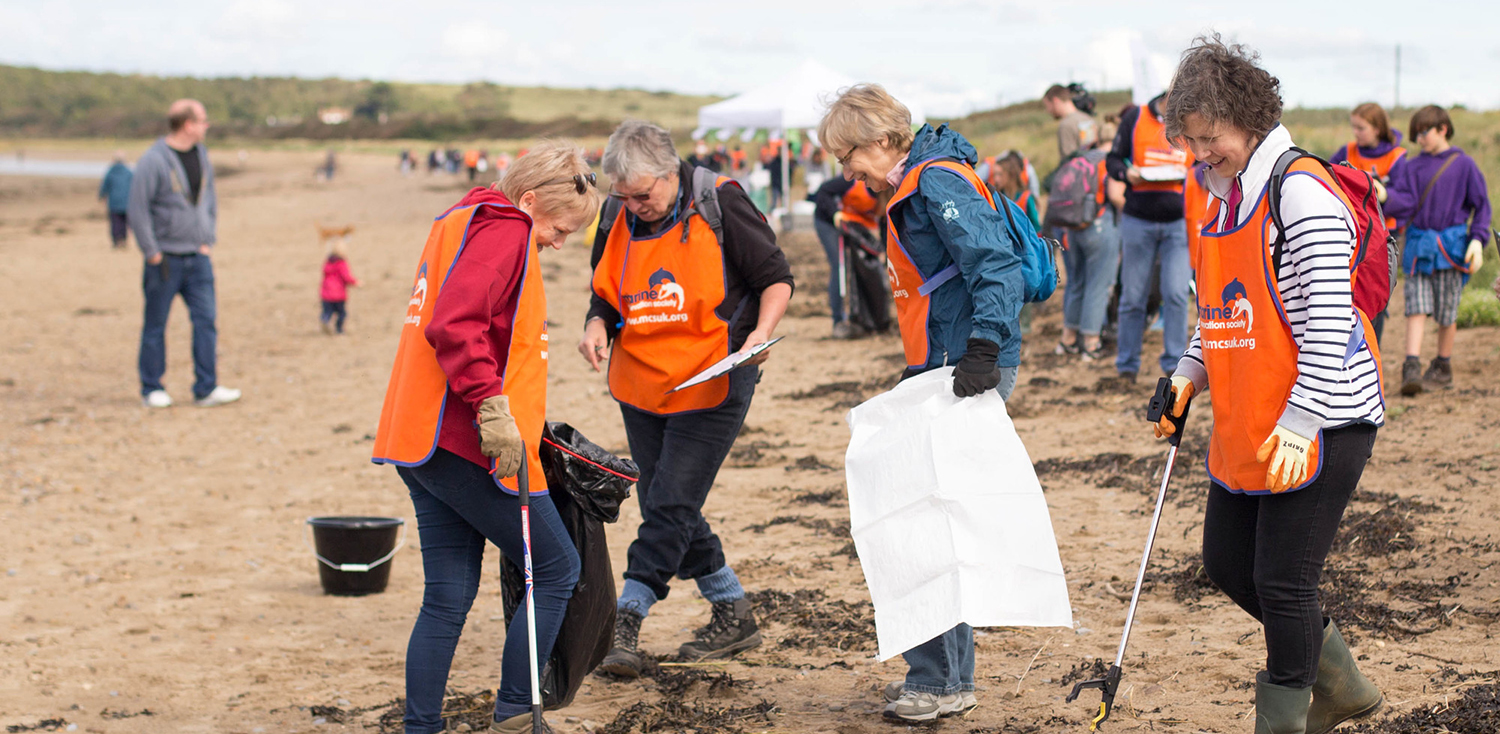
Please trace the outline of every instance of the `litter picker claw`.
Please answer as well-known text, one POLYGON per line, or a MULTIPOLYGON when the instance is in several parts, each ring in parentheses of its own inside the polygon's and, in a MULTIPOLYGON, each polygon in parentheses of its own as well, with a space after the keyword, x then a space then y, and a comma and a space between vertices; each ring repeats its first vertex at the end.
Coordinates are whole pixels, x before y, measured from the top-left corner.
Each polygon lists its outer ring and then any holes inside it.
POLYGON ((1102 693, 1098 713, 1090 723, 1090 731, 1097 731, 1110 716, 1122 674, 1122 666, 1139 600, 1141 589, 1160 520, 1165 496, 1171 477, 1186 422, 1189 406, 1184 406, 1180 417, 1171 417, 1176 397, 1169 378, 1162 377, 1148 406, 1148 421, 1155 423, 1167 416, 1176 429, 1168 439, 1170 445, 1163 477, 1156 499, 1156 504, 1116 656, 1104 678, 1092 679, 1077 683, 1065 700, 1072 703, 1084 689, 1098 688, 1102 693))

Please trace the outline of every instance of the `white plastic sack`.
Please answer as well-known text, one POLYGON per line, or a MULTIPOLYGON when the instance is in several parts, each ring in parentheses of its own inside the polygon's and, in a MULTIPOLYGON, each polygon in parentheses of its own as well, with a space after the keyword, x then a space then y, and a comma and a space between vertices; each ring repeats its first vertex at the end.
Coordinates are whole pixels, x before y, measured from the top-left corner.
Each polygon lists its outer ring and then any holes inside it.
POLYGON ((880 660, 886 660, 942 634, 962 622, 975 626, 1073 626, 1065 578, 1043 493, 1030 460, 999 395, 992 390, 976 398, 958 399, 952 392, 951 367, 918 375, 848 412, 852 436, 846 456, 846 475, 853 537, 874 605, 880 660))

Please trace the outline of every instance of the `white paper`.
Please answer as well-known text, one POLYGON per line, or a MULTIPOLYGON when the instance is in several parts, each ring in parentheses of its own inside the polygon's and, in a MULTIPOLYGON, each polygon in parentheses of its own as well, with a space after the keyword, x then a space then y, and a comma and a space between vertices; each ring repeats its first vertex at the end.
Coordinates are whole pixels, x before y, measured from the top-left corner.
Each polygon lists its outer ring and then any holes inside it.
POLYGON ((743 350, 733 353, 667 392, 674 392, 697 385, 727 374, 735 368, 764 351, 784 337, 777 337, 757 345, 749 350, 743 350))
POLYGON ((1137 169, 1144 180, 1155 182, 1180 181, 1185 180, 1187 169, 1183 166, 1165 164, 1159 165, 1142 167, 1137 169))
POLYGON ((1031 462, 997 392, 960 400, 951 391, 951 368, 926 372, 851 410, 847 417, 852 433, 845 461, 852 534, 874 605, 879 657, 883 661, 936 637, 962 622, 975 626, 1072 626, 1073 621, 1064 574, 1044 497, 1031 462))

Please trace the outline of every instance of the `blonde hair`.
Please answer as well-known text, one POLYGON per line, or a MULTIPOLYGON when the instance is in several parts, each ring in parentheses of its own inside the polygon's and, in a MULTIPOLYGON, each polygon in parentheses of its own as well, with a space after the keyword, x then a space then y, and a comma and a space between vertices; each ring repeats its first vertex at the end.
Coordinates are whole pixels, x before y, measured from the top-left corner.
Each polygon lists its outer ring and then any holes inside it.
POLYGON ((909 151, 914 136, 911 126, 911 112, 878 84, 861 83, 840 91, 839 95, 830 105, 818 128, 818 137, 821 145, 837 157, 845 157, 856 148, 884 141, 889 149, 904 152, 909 151))
POLYGON ((348 258, 348 249, 347 240, 343 237, 331 239, 328 251, 329 256, 347 260, 348 258))
POLYGON ((592 172, 585 158, 585 150, 567 140, 545 140, 534 146, 508 166, 497 187, 514 204, 527 192, 533 192, 540 212, 549 216, 591 217, 600 207, 602 198, 596 186, 586 182, 581 195, 578 191, 574 176, 589 176, 592 172))

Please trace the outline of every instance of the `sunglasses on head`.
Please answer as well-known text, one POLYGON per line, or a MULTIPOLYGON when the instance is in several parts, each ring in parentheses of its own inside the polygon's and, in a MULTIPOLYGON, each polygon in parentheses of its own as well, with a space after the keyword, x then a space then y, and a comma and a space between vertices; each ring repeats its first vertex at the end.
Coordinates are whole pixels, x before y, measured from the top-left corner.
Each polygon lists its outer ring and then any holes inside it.
POLYGON ((590 172, 586 174, 576 174, 567 179, 558 179, 547 182, 545 185, 551 185, 569 183, 573 183, 576 193, 581 195, 585 193, 588 187, 596 186, 597 180, 596 173, 590 172))

